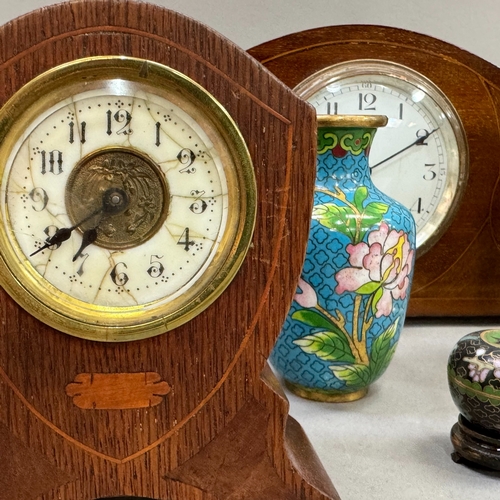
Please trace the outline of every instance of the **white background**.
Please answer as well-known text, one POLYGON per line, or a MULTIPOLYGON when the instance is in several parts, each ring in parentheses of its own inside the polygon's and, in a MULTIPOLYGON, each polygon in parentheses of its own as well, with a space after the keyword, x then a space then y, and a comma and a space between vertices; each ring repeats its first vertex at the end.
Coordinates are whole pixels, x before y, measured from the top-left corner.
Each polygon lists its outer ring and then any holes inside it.
MULTIPOLYGON (((343 500, 366 498, 373 500, 412 500, 431 499, 460 500, 470 498, 500 500, 500 478, 496 475, 481 473, 453 463, 450 458, 451 446, 448 435, 458 413, 449 396, 446 379, 447 357, 455 342, 466 333, 480 329, 477 323, 436 323, 429 322, 411 323, 405 328, 395 357, 387 372, 374 386, 367 397, 357 402, 338 405, 307 402, 291 395, 291 412, 304 427, 343 500)), ((343 0, 157 0, 153 2, 178 11, 209 25, 245 49, 284 35, 315 27, 344 24, 377 24, 407 29, 435 37, 458 46, 500 67, 500 0, 343 0)), ((33 9, 52 3, 45 0, 0 0, 0 25, 33 9)))

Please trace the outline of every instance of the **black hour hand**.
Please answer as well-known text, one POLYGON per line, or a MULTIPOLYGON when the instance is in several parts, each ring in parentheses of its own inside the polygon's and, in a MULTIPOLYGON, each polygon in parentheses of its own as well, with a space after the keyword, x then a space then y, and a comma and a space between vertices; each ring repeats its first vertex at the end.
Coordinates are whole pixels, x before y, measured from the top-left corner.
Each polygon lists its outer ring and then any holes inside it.
POLYGON ((97 228, 95 227, 85 231, 82 236, 82 242, 80 247, 76 254, 74 256, 72 260, 74 263, 79 256, 80 258, 80 256, 85 248, 90 245, 96 241, 98 235, 97 228))

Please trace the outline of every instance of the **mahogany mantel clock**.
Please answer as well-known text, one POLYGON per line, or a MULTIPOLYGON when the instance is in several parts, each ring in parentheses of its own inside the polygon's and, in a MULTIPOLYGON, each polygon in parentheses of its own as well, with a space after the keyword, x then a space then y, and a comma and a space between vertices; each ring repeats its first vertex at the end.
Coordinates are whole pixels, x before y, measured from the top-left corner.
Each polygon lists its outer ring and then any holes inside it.
POLYGON ((499 203, 499 161, 497 151, 500 144, 498 117, 500 98, 500 69, 474 55, 437 39, 400 29, 380 26, 347 25, 324 27, 293 34, 256 46, 248 51, 320 112, 341 113, 383 114, 389 117, 388 126, 380 131, 371 151, 372 175, 375 184, 412 210, 417 224, 417 259, 408 316, 467 316, 500 315, 498 284, 500 276, 499 203))
POLYGON ((0 242, 0 500, 91 500, 123 497, 159 500, 300 499, 325 500, 339 498, 298 425, 287 414, 287 404, 265 363, 291 302, 305 250, 314 174, 315 112, 250 56, 203 25, 157 6, 120 0, 71 1, 31 13, 0 28, 0 208, 2 228, 0 242))

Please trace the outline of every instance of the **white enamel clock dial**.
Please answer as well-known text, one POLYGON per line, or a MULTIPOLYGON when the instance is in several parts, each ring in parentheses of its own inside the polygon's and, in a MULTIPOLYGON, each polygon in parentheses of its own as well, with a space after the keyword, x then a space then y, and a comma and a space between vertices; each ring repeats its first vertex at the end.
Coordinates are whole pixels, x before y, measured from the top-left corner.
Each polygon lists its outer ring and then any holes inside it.
POLYGON ((467 177, 467 149, 465 135, 459 116, 446 96, 431 82, 413 70, 390 62, 370 60, 357 60, 332 66, 313 75, 299 85, 295 90, 317 109, 318 114, 380 114, 388 116, 388 125, 378 130, 370 154, 371 177, 377 187, 410 209, 415 219, 417 230, 417 255, 421 255, 439 239, 451 221, 464 190, 467 177))
POLYGON ((10 272, 23 283, 24 290, 12 289, 10 279, 6 285, 16 298, 29 296, 27 308, 31 306, 31 297, 48 306, 41 318, 69 333, 101 340, 127 340, 159 333, 188 320, 215 299, 235 273, 249 244, 254 214, 253 172, 246 147, 235 126, 219 105, 197 85, 165 67, 134 59, 100 58, 76 62, 53 71, 19 92, 16 103, 5 106, 12 113, 29 91, 45 96, 35 109, 23 109, 18 121, 13 123, 2 151, 3 165, 0 205, 6 236, 4 260, 10 272), (142 81, 138 76, 144 69, 148 64, 148 78, 142 81), (15 265, 22 262, 26 272, 15 265))

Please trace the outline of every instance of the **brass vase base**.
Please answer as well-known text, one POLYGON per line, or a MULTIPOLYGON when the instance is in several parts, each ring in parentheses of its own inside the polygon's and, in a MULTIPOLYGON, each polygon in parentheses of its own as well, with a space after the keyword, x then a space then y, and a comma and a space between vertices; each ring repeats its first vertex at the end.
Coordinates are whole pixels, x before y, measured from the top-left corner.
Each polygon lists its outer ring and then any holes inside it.
POLYGON ((457 463, 462 463, 466 465, 478 465, 485 468, 493 470, 500 471, 500 433, 470 422, 460 414, 458 421, 453 427, 451 431, 451 440, 455 451, 452 455, 452 459, 457 463))
POLYGON ((285 380, 286 387, 293 393, 303 398, 316 401, 324 402, 339 403, 355 401, 364 397, 368 392, 368 387, 352 392, 330 391, 325 390, 308 388, 298 384, 285 380))

